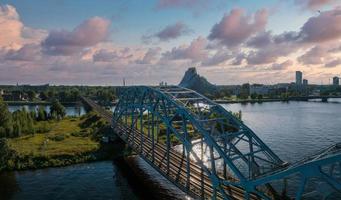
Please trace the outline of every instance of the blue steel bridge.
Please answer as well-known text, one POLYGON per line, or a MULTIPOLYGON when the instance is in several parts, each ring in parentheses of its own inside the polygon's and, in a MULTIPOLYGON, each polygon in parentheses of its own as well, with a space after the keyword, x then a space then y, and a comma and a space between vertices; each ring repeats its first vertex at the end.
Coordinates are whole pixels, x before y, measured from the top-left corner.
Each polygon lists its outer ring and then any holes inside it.
POLYGON ((282 160, 249 128, 242 122, 220 105, 192 90, 176 86, 159 87, 133 86, 120 88, 118 92, 119 100, 113 114, 100 107, 92 100, 85 98, 83 100, 106 119, 111 122, 114 132, 133 150, 162 175, 191 197, 201 199, 298 199, 341 199, 341 143, 336 144, 321 151, 296 163, 288 163, 282 160))

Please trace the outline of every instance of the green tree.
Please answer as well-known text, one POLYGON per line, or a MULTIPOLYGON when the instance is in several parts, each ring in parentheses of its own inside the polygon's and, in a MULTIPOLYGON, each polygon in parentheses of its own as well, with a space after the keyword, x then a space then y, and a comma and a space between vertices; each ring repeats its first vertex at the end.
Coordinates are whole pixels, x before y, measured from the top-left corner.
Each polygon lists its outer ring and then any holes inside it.
POLYGON ((39 98, 44 101, 48 99, 47 93, 45 92, 40 92, 39 94, 39 98))
POLYGON ((11 113, 9 112, 7 104, 3 101, 1 97, 0 98, 0 137, 7 137, 11 136, 13 128, 12 119, 11 113))
POLYGON ((65 108, 59 101, 55 99, 52 103, 50 109, 50 114, 51 118, 61 119, 66 115, 65 108))
POLYGON ((43 121, 47 120, 47 113, 44 107, 43 106, 39 106, 39 107, 37 111, 37 121, 43 121))
POLYGON ((36 95, 37 94, 33 91, 31 90, 27 92, 28 97, 30 101, 33 101, 36 95))
POLYGON ((13 124, 14 132, 13 136, 16 137, 20 136, 23 134, 34 134, 35 132, 34 125, 34 118, 32 118, 32 116, 30 112, 28 112, 23 108, 22 110, 18 110, 13 113, 12 115, 14 126, 13 124))
POLYGON ((252 98, 253 100, 257 98, 257 94, 256 93, 252 93, 254 94, 251 94, 250 98, 251 96, 251 100, 252 98))

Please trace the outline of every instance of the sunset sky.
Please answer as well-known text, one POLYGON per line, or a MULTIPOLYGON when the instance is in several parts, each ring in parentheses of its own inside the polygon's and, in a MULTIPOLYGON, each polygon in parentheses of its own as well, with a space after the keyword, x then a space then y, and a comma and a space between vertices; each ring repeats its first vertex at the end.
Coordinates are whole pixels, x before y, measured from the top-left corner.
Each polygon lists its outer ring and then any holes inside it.
POLYGON ((247 82, 269 84, 294 81, 294 71, 299 70, 303 71, 303 75, 310 83, 327 84, 334 75, 341 76, 341 1, 337 0, 168 0, 98 0, 94 1, 72 0, 52 0, 48 1, 20 0, 1 0, 0 5, 0 84, 49 84, 84 85, 121 85, 124 77, 128 84, 157 84, 163 80, 171 84, 178 84, 187 68, 195 66, 199 73, 215 84, 239 84, 247 82))

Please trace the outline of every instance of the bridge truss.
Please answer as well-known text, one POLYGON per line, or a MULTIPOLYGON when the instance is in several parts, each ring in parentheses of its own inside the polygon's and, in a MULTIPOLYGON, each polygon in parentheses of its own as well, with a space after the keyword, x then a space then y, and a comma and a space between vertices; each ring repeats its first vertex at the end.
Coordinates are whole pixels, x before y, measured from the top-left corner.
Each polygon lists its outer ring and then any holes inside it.
POLYGON ((119 92, 119 101, 115 109, 112 122, 115 132, 136 152, 164 176, 192 197, 205 199, 209 198, 216 199, 314 199, 329 198, 335 196, 341 197, 341 144, 335 145, 297 163, 290 164, 283 161, 250 129, 231 113, 218 104, 192 90, 176 86, 160 87, 134 86, 122 88, 119 92), (319 191, 323 187, 323 192, 319 191))

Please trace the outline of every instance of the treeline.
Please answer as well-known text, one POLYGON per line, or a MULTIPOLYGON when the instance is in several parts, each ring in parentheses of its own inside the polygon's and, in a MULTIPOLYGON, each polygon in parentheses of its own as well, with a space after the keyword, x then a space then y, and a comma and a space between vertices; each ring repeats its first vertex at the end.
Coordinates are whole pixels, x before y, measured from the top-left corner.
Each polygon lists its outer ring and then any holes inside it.
POLYGON ((40 86, 34 86, 26 85, 24 86, 0 86, 0 90, 5 101, 20 101, 24 100, 35 101, 52 101, 53 99, 57 99, 61 102, 74 102, 79 101, 81 96, 85 96, 90 97, 98 101, 102 104, 108 104, 116 99, 116 91, 117 87, 105 86, 52 86, 46 85, 40 86))
POLYGON ((62 119, 66 115, 65 108, 58 100, 54 100, 51 105, 49 114, 43 107, 39 107, 36 111, 28 111, 24 109, 15 111, 12 114, 8 109, 7 105, 0 96, 0 138, 5 138, 3 137, 9 138, 18 137, 24 135, 37 133, 42 132, 46 132, 47 126, 41 125, 43 126, 35 126, 36 122, 41 121, 45 121, 55 119, 62 119))

